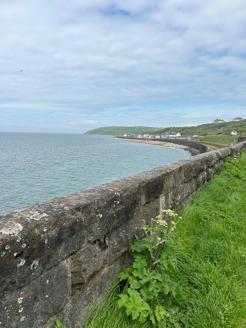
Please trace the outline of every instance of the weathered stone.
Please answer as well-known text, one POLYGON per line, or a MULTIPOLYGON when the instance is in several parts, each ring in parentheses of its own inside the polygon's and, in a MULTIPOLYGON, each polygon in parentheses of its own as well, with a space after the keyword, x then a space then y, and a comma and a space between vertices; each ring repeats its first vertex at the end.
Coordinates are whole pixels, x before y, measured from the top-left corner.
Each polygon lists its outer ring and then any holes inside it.
POLYGON ((166 194, 162 194, 160 197, 160 210, 169 209, 173 208, 175 198, 174 196, 174 192, 170 192, 166 194))
POLYGON ((107 251, 102 249, 96 244, 87 244, 77 253, 70 257, 71 269, 71 277, 72 295, 73 295, 80 291, 84 288, 85 283, 87 283, 90 277, 101 269, 106 264, 107 260, 107 251))
POLYGON ((70 286, 69 269, 66 262, 63 262, 56 267, 48 271, 25 287, 17 290, 11 293, 7 293, 4 297, 0 299, 0 328, 40 328, 48 319, 51 315, 61 310, 69 300, 70 296, 70 286))
POLYGON ((219 153, 219 157, 222 159, 226 158, 226 157, 230 156, 232 151, 231 148, 227 147, 223 148, 216 152, 219 153))
POLYGON ((130 265, 131 261, 129 254, 125 254, 112 263, 111 265, 104 268, 96 274, 82 290, 71 298, 69 303, 65 306, 63 310, 55 315, 46 322, 45 328, 54 328, 54 324, 57 319, 62 320, 68 327, 75 328, 81 328, 85 320, 88 315, 90 307, 95 303, 99 302, 101 298, 112 285, 113 282, 121 271, 126 267, 130 265))
POLYGON ((143 236, 143 232, 142 228, 144 224, 150 223, 150 219, 158 214, 160 210, 159 199, 157 199, 150 204, 137 208, 133 216, 133 219, 129 220, 126 225, 123 225, 113 231, 102 239, 95 240, 93 243, 87 243, 81 250, 70 257, 72 286, 72 294, 75 294, 79 291, 84 288, 84 284, 87 283, 91 276, 92 276, 104 267, 109 265, 115 261, 119 257, 123 254, 126 253, 135 237, 139 237, 143 236))
POLYGON ((13 214, 10 221, 8 221, 8 216, 2 221, 0 220, 0 249, 1 258, 0 259, 1 264, 0 281, 0 292, 12 290, 22 287, 65 258, 78 249, 83 245, 85 237, 84 220, 82 214, 72 209, 70 211, 54 208, 53 212, 49 209, 48 205, 42 205, 39 210, 34 207, 30 209, 17 212, 13 214), (9 222, 13 225, 19 225, 23 228, 16 234, 9 234, 7 229, 9 222))
MULTIPOLYGON (((179 144, 187 147, 187 148, 191 153, 193 155, 198 155, 196 154, 204 153, 208 151, 208 146, 207 146, 204 144, 199 143, 194 141, 181 139, 172 139, 171 142, 175 144, 179 144)), ((162 139, 162 141, 170 143, 170 139, 162 139)))
POLYGON ((203 171, 203 172, 199 174, 196 180, 197 182, 197 186, 199 187, 203 185, 207 180, 207 175, 206 171, 203 171))
POLYGON ((167 194, 174 188, 175 188, 177 182, 176 181, 176 177, 174 173, 174 171, 171 171, 166 174, 165 175, 163 179, 163 194, 167 194))

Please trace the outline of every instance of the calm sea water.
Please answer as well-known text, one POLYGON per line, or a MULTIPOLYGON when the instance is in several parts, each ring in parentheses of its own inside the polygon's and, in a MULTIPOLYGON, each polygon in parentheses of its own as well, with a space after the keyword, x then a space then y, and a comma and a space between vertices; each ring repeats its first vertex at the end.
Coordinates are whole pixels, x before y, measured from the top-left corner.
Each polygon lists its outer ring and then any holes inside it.
POLYGON ((85 189, 126 176, 132 175, 141 171, 189 157, 188 153, 182 150, 135 143, 103 136, 69 135, 42 134, 0 133, 0 214, 4 213, 39 202, 85 189))

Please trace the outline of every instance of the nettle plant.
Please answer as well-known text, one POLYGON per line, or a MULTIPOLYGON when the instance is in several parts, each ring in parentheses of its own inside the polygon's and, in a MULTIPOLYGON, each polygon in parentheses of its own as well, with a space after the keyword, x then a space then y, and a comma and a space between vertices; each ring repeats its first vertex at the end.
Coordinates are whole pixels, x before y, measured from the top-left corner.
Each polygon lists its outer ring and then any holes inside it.
POLYGON ((160 215, 151 220, 151 225, 143 227, 146 236, 140 240, 136 240, 131 247, 134 259, 133 265, 120 274, 120 281, 125 286, 122 293, 120 294, 118 303, 119 307, 125 309, 127 316, 142 323, 149 321, 156 326, 160 323, 169 323, 178 328, 180 320, 178 310, 169 299, 175 298, 178 288, 174 278, 177 265, 177 261, 172 252, 165 252, 165 248, 172 232, 175 230, 176 225, 181 218, 172 210, 168 209, 162 211, 160 215))

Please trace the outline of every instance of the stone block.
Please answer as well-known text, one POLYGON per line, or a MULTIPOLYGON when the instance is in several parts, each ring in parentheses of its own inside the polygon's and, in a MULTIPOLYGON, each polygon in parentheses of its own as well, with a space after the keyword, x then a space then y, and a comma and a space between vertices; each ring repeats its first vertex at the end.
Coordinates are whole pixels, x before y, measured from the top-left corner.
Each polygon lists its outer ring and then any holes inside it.
POLYGON ((63 262, 45 273, 41 276, 26 286, 13 292, 8 293, 0 299, 0 328, 41 328, 51 315, 61 310, 69 300, 70 296, 70 283, 69 270, 67 262, 63 262))
POLYGON ((41 275, 50 268, 56 265, 72 253, 82 247, 85 237, 85 228, 83 215, 74 210, 69 211, 55 210, 53 212, 48 208, 44 209, 45 205, 40 205, 44 210, 33 208, 17 212, 11 215, 11 220, 0 220, 0 265, 1 269, 0 274, 0 294, 6 291, 15 290, 24 286, 41 275), (19 231, 15 233, 12 227, 19 227, 19 231))
POLYGON ((81 328, 87 317, 92 304, 99 302, 112 285, 113 281, 117 278, 118 274, 126 267, 129 266, 132 260, 128 253, 126 253, 109 266, 104 268, 95 275, 84 287, 80 292, 73 296, 63 309, 63 310, 56 314, 48 320, 44 326, 44 328, 54 328, 55 320, 61 320, 70 328, 81 328))

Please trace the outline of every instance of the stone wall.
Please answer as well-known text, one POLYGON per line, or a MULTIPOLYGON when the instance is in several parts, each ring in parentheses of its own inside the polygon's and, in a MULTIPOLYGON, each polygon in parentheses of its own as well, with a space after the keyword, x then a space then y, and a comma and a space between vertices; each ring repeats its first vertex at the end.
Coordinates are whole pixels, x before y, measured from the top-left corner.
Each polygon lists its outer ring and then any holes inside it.
POLYGON ((234 146, 198 155, 188 159, 107 184, 92 189, 11 213, 5 216, 0 217, 0 328, 27 328, 54 327, 54 321, 58 318, 64 321, 69 328, 80 327, 86 317, 90 305, 102 296, 122 269, 132 261, 127 249, 136 235, 141 236, 141 226, 159 213, 160 209, 169 208, 179 209, 187 203, 191 201, 197 191, 206 181, 210 180, 221 166, 226 158, 240 153, 246 146, 246 141, 234 146))
POLYGON ((238 138, 238 142, 241 142, 246 141, 246 136, 242 136, 238 138))
POLYGON ((168 142, 170 142, 174 144, 181 145, 185 146, 190 151, 192 155, 195 155, 207 152, 209 149, 209 147, 207 145, 203 144, 200 142, 198 142, 186 139, 161 139, 161 141, 168 142))
POLYGON ((172 144, 181 145, 185 147, 184 149, 188 150, 191 154, 191 155, 195 155, 207 152, 208 150, 209 152, 209 147, 206 145, 200 142, 192 141, 194 140, 182 139, 163 139, 165 138, 159 139, 140 138, 134 137, 129 137, 119 136, 116 138, 122 139, 131 140, 138 140, 149 141, 158 143, 163 142, 171 143, 172 144))

